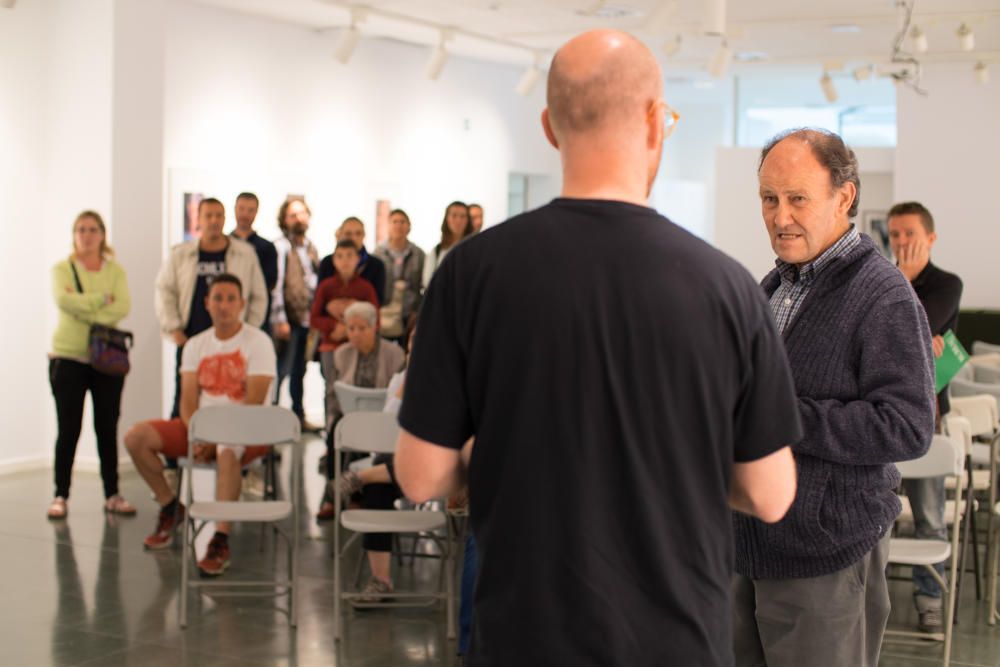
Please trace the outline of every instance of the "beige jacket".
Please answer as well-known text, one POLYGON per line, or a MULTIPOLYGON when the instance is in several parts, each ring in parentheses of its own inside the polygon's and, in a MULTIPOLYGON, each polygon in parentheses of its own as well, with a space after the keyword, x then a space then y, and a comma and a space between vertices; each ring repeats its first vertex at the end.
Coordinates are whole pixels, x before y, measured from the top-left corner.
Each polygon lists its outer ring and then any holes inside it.
MULTIPOLYGON (((382 339, 379 343, 375 388, 386 388, 394 374, 401 370, 405 362, 405 352, 393 342, 382 339)), ((334 353, 334 363, 337 377, 326 380, 331 383, 339 379, 353 385, 357 367, 358 355, 357 349, 349 344, 342 344, 334 353)))
MULTIPOLYGON (((185 329, 190 317, 192 301, 196 284, 196 267, 198 259, 198 240, 192 240, 174 246, 157 277, 155 285, 155 309, 162 333, 166 336, 179 329, 185 329)), ((230 238, 225 257, 226 270, 240 279, 246 304, 242 318, 252 326, 261 327, 267 313, 268 295, 262 271, 254 247, 239 239, 230 238)))

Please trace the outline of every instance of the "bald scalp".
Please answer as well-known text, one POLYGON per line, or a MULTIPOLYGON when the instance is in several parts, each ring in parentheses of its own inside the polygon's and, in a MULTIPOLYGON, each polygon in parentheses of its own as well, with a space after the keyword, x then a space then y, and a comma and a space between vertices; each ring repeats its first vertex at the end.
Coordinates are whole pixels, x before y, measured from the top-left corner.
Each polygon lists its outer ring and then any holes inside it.
POLYGON ((620 129, 642 118, 652 103, 661 97, 662 81, 659 65, 650 50, 637 39, 624 32, 609 30, 595 30, 583 34, 570 41, 557 52, 550 67, 547 88, 547 103, 550 122, 555 135, 562 137, 568 134, 596 132, 609 129, 620 129))

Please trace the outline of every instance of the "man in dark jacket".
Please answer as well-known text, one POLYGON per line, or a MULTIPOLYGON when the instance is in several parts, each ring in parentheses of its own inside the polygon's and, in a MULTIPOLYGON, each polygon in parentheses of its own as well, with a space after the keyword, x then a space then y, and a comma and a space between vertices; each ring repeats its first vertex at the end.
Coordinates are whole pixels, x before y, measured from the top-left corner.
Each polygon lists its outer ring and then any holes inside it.
MULTIPOLYGON (((960 278, 935 266, 930 260, 930 251, 937 237, 932 216, 928 209, 918 202, 905 202, 894 205, 889 211, 888 220, 890 243, 899 269, 912 286, 926 313, 932 335, 935 357, 941 356, 944 348, 943 334, 956 328, 963 285, 960 278)), ((944 514, 945 496, 944 477, 934 478, 904 480, 904 487, 913 512, 915 534, 918 539, 948 540, 944 514)), ((914 600, 918 613, 918 629, 924 632, 934 633, 942 631, 942 604, 941 589, 936 579, 924 568, 913 568, 914 600)), ((938 395, 938 415, 946 415, 950 408, 946 386, 938 395)), ((944 562, 935 566, 941 576, 945 576, 944 562)))
POLYGON ((779 135, 764 148, 759 169, 760 194, 764 221, 777 257, 776 267, 762 282, 785 345, 793 375, 804 436, 793 447, 799 473, 796 500, 782 521, 770 525, 745 515, 734 515, 737 572, 733 579, 734 649, 737 665, 875 667, 890 606, 885 576, 889 532, 901 506, 894 492, 900 477, 893 463, 919 457, 928 450, 934 427, 933 367, 930 334, 923 309, 905 278, 849 221, 857 213, 860 183, 856 158, 836 134, 808 128, 779 135))

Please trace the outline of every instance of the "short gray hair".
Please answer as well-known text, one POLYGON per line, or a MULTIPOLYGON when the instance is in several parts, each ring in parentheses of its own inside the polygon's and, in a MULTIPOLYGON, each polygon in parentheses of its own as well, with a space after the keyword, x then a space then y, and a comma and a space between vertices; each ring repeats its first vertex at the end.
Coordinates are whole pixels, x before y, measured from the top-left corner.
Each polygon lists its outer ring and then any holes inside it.
POLYGON ((366 301, 356 301, 347 308, 344 313, 344 318, 345 322, 349 321, 351 318, 356 317, 366 320, 370 326, 375 327, 377 320, 377 312, 375 306, 366 301))
POLYGON ((829 172, 832 189, 838 189, 848 182, 852 182, 856 189, 855 197, 848 212, 848 218, 854 218, 857 214, 860 201, 860 182, 858 162, 854 151, 850 149, 839 135, 824 129, 814 128, 795 128, 778 134, 767 143, 762 150, 758 167, 758 173, 766 157, 772 148, 785 139, 793 138, 808 144, 815 159, 829 172))

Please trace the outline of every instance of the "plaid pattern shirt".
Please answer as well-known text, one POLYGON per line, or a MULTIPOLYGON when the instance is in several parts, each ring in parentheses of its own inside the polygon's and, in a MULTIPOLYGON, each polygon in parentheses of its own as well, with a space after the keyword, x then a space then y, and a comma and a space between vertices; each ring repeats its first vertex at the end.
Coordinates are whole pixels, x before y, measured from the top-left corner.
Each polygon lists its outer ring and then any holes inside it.
POLYGON ((770 307, 779 333, 783 333, 798 311, 806 297, 816 276, 835 259, 845 255, 857 246, 860 241, 860 236, 856 227, 852 224, 850 229, 833 245, 812 261, 799 267, 776 259, 776 266, 781 278, 781 283, 770 299, 770 307))

